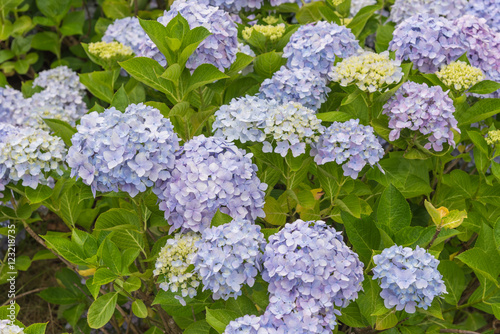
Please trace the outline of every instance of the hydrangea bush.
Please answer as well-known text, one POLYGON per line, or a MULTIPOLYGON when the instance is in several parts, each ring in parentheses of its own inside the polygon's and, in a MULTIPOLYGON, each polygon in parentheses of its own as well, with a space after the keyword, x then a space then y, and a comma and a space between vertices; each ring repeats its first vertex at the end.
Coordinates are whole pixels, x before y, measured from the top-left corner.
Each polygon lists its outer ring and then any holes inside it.
POLYGON ((380 333, 493 333, 498 328, 500 195, 500 101, 500 42, 496 1, 255 0, 93 1, 46 0, 0 2, 0 205, 0 291, 7 291, 0 310, 0 333, 41 334, 47 332, 128 334, 183 333, 318 334, 380 333))

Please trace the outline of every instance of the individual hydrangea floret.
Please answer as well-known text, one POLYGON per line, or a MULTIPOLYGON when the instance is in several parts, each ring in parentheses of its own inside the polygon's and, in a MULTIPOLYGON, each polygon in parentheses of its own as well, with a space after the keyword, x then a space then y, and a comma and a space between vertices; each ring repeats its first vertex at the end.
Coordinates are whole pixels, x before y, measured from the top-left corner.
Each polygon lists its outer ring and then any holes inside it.
POLYGON ((283 57, 288 59, 287 64, 288 68, 294 70, 298 68, 309 68, 314 70, 324 77, 330 72, 334 64, 336 57, 342 58, 346 58, 357 53, 361 49, 358 41, 349 29, 344 26, 340 26, 334 23, 322 21, 313 24, 302 25, 291 37, 290 40, 283 50, 283 57))
POLYGON ((201 240, 197 243, 198 251, 192 261, 195 267, 194 271, 198 274, 202 281, 204 288, 213 291, 213 299, 222 299, 226 300, 231 297, 236 298, 242 294, 241 287, 245 284, 253 286, 255 281, 255 277, 261 269, 263 252, 266 242, 260 227, 247 220, 241 219, 236 219, 231 222, 220 226, 208 228, 203 231, 201 240))
POLYGON ((444 66, 440 71, 436 72, 437 77, 443 82, 446 86, 451 87, 458 91, 461 91, 469 89, 477 83, 485 79, 485 76, 481 69, 471 66, 466 63, 462 61, 457 61, 444 66))
POLYGON ((146 33, 141 26, 138 18, 134 17, 128 17, 124 18, 115 20, 112 24, 108 26, 106 31, 102 39, 103 42, 109 43, 113 41, 116 41, 122 44, 131 48, 136 55, 140 54, 139 53, 139 46, 144 43, 145 40, 150 39, 146 33))
POLYGON ((425 309, 431 306, 432 301, 435 297, 446 293, 446 288, 441 275, 437 269, 439 262, 437 259, 424 249, 417 246, 415 250, 405 247, 395 245, 391 247, 384 249, 381 254, 373 256, 373 260, 376 266, 372 269, 374 274, 373 279, 378 279, 382 290, 380 294, 384 301, 385 307, 390 309, 394 307, 399 311, 404 309, 408 313, 415 313, 417 307, 425 309))
POLYGON ((372 127, 359 124, 359 119, 342 122, 333 122, 320 137, 317 142, 312 145, 311 154, 318 165, 322 165, 328 162, 335 162, 340 165, 341 163, 345 176, 349 176, 355 179, 366 164, 371 166, 378 165, 379 160, 383 157, 384 151, 380 143, 375 135, 372 127))
POLYGON ((488 145, 496 145, 500 144, 500 130, 491 130, 493 131, 489 131, 486 138, 485 138, 488 145))
POLYGON ((238 52, 241 53, 248 55, 252 57, 254 57, 256 56, 255 52, 251 49, 249 45, 239 42, 238 43, 238 52))
POLYGON ((0 333, 3 334, 24 334, 24 330, 20 327, 14 324, 9 320, 0 320, 0 333))
POLYGON ((416 14, 428 14, 447 17, 449 19, 453 19, 462 16, 466 10, 467 0, 455 0, 451 1, 447 0, 396 0, 390 11, 390 20, 397 23, 401 22, 416 14))
POLYGON ((389 135, 389 139, 393 141, 399 138, 401 130, 406 128, 414 131, 418 131, 424 135, 429 135, 428 142, 424 147, 429 150, 432 147, 435 151, 442 151, 445 142, 453 146, 455 145, 452 129, 458 132, 457 121, 454 116, 455 108, 452 100, 448 95, 440 86, 435 86, 429 87, 426 83, 420 84, 411 82, 407 82, 402 85, 383 107, 383 113, 389 116, 389 126, 392 130, 389 135))
POLYGON ((235 219, 240 218, 253 221, 259 217, 264 217, 264 198, 267 185, 261 182, 256 175, 257 167, 251 160, 252 154, 248 154, 231 143, 220 137, 206 137, 202 135, 193 138, 185 144, 179 153, 171 177, 164 182, 159 181, 153 189, 160 201, 160 209, 165 212, 165 218, 171 226, 170 232, 180 228, 184 231, 190 230, 198 232, 208 227, 217 209, 235 219))
POLYGON ((212 126, 216 136, 224 137, 229 141, 233 141, 238 140, 243 143, 250 142, 263 142, 266 136, 263 130, 266 120, 270 113, 270 111, 278 106, 277 102, 273 100, 269 100, 261 99, 255 96, 248 96, 232 99, 228 105, 223 105, 215 113, 216 119, 212 126))
POLYGON ((22 186, 28 186, 34 189, 40 184, 47 184, 48 180, 45 174, 53 171, 62 176, 66 151, 64 143, 59 137, 52 136, 47 132, 43 130, 28 127, 18 128, 6 123, 0 123, 0 179, 0 183, 4 185, 8 183, 22 181, 22 186))
POLYGON ((500 33, 500 0, 470 0, 465 11, 466 14, 472 15, 476 17, 485 19, 489 26, 500 33))
POLYGON ((363 273, 363 265, 359 260, 357 254, 347 247, 343 240, 341 233, 328 226, 322 221, 306 221, 298 220, 291 224, 287 224, 277 233, 269 237, 269 242, 266 247, 264 255, 264 270, 262 276, 265 281, 269 282, 270 304, 266 312, 272 314, 276 318, 286 320, 286 318, 306 317, 310 319, 316 319, 316 322, 311 320, 310 325, 322 327, 333 331, 335 324, 335 314, 340 314, 334 307, 344 307, 357 298, 358 292, 362 289, 363 273))
POLYGON ((306 144, 310 144, 318 140, 319 136, 323 133, 324 128, 312 109, 306 108, 299 103, 290 102, 279 106, 271 110, 265 122, 264 132, 268 138, 264 143, 263 152, 272 152, 279 153, 284 158, 290 150, 293 156, 296 157, 306 152, 306 144), (273 150, 273 142, 277 144, 273 150))
POLYGON ((314 69, 308 68, 301 68, 289 69, 284 66, 281 69, 273 74, 272 78, 264 80, 259 90, 260 94, 259 97, 264 99, 275 100, 282 104, 290 102, 296 102, 302 104, 304 107, 316 110, 320 108, 322 103, 326 101, 327 95, 331 90, 327 85, 326 80, 320 76, 314 69))
POLYGON ((391 60, 389 57, 389 52, 386 51, 379 54, 372 52, 363 52, 345 59, 334 66, 332 72, 329 74, 330 80, 340 82, 340 86, 347 86, 354 83, 362 90, 372 92, 379 91, 384 87, 391 84, 399 82, 402 78, 403 74, 400 61, 391 60))
MULTIPOLYGON (((191 70, 196 69, 199 65, 207 63, 213 65, 222 71, 230 66, 235 61, 238 48, 237 31, 236 25, 230 17, 228 13, 215 7, 206 5, 195 0, 187 0, 185 1, 175 1, 171 6, 169 11, 165 11, 164 15, 158 18, 158 22, 166 26, 174 18, 179 14, 188 22, 190 29, 203 26, 212 34, 201 42, 196 50, 189 58, 185 66, 191 70)), ((160 62, 162 66, 166 66, 166 61, 164 57, 150 40, 145 42, 141 48, 140 55, 152 58, 160 62)))
POLYGON ((252 10, 260 9, 264 1, 262 0, 204 0, 207 4, 213 6, 218 7, 228 12, 233 13, 238 13, 242 10, 249 11, 254 11, 252 10))
POLYGON ((70 175, 82 178, 84 183, 91 186, 93 192, 124 191, 134 196, 152 186, 158 180, 165 181, 169 176, 175 162, 175 153, 179 148, 179 140, 170 121, 162 116, 159 110, 142 104, 130 104, 123 113, 113 107, 107 109, 102 113, 93 112, 83 117, 77 128, 78 132, 72 137, 72 145, 68 153, 67 161, 72 170, 70 175))
POLYGON ((131 47, 125 45, 115 41, 111 42, 105 42, 101 41, 101 42, 90 43, 88 46, 89 53, 99 58, 107 60, 117 59, 118 60, 124 58, 131 57, 133 54, 131 47))
POLYGON ((393 38, 389 45, 389 50, 395 51, 397 60, 408 60, 413 62, 414 67, 424 73, 434 73, 444 64, 449 63, 462 55, 465 51, 460 40, 458 31, 451 21, 441 17, 424 14, 418 14, 410 17, 397 26, 393 34, 393 38))
POLYGON ((161 289, 175 293, 180 293, 180 296, 176 294, 175 298, 179 300, 182 305, 186 305, 184 298, 188 297, 193 298, 197 293, 197 288, 200 284, 200 279, 197 273, 189 269, 193 259, 197 251, 197 243, 200 239, 199 235, 193 232, 189 232, 185 234, 177 233, 174 238, 168 239, 166 244, 161 250, 156 261, 155 268, 153 272, 154 276, 160 276, 159 281, 161 282, 159 286, 161 289))
POLYGON ((243 31, 242 30, 242 35, 245 40, 249 40, 251 37, 253 31, 255 31, 262 34, 271 41, 274 42, 278 40, 282 37, 285 32, 285 25, 282 23, 277 25, 254 25, 250 27, 245 27, 243 31))
POLYGON ((351 0, 350 15, 352 17, 353 17, 363 8, 367 6, 369 6, 377 4, 377 0, 351 0))

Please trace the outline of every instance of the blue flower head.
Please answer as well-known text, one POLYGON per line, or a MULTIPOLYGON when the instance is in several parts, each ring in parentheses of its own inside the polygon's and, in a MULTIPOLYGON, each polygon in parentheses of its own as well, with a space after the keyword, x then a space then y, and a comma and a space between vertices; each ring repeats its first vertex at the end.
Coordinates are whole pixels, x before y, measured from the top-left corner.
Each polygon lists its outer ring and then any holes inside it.
POLYGON ((10 87, 0 87, 0 121, 6 123, 15 124, 16 115, 22 113, 29 108, 29 102, 24 97, 21 92, 10 87))
POLYGON ((141 104, 130 104, 123 113, 113 107, 107 109, 102 113, 93 112, 84 116, 77 128, 78 132, 72 137, 72 145, 68 153, 67 161, 72 170, 70 175, 81 177, 84 183, 91 186, 93 192, 124 191, 134 196, 152 186, 158 180, 164 181, 170 176, 170 172, 174 167, 175 153, 179 148, 179 140, 170 121, 162 116, 158 109, 141 104))
POLYGON ((443 16, 449 19, 453 19, 462 16, 466 10, 467 0, 455 0, 451 1, 447 0, 396 0, 394 4, 392 5, 390 13, 390 20, 397 23, 401 22, 416 14, 428 14, 440 16, 443 16))
POLYGON ((198 251, 192 261, 195 267, 194 271, 199 275, 202 280, 204 288, 212 291, 214 299, 222 299, 226 300, 231 297, 236 298, 242 294, 241 287, 245 284, 253 286, 257 273, 261 270, 262 260, 262 255, 266 242, 259 226, 254 224, 250 221, 242 219, 236 219, 229 223, 215 227, 208 228, 203 231, 201 240, 197 243, 198 251))
POLYGON ((252 11, 258 9, 260 9, 263 4, 264 0, 202 0, 202 2, 208 5, 218 7, 230 13, 238 13, 243 10, 246 11, 252 11))
POLYGON ((102 41, 109 43, 115 41, 120 43, 131 48, 136 55, 140 54, 139 53, 139 46, 147 39, 149 39, 149 37, 143 29, 140 23, 138 18, 134 17, 127 17, 115 20, 113 23, 108 26, 106 31, 102 39, 102 41))
POLYGON ((470 0, 466 6, 465 13, 479 18, 483 18, 490 27, 496 31, 500 33, 500 0, 470 0))
POLYGON ((160 201, 160 208, 165 214, 165 218, 171 226, 170 232, 180 228, 184 231, 191 230, 196 232, 201 231, 210 226, 210 222, 218 209, 236 219, 241 218, 253 221, 259 217, 264 217, 264 192, 267 188, 266 183, 261 183, 256 175, 257 167, 251 160, 252 155, 247 153, 221 137, 207 137, 200 135, 187 142, 177 155, 175 166, 169 179, 165 181, 158 181, 153 189, 160 201))
POLYGON ((442 276, 437 269, 439 261, 424 249, 417 246, 415 250, 405 247, 395 245, 391 247, 384 249, 381 254, 373 256, 373 260, 376 266, 372 269, 374 274, 373 279, 378 279, 382 290, 380 295, 384 300, 385 306, 390 309, 395 306, 398 311, 403 309, 408 313, 415 313, 417 306, 426 309, 430 306, 434 298, 446 293, 446 288, 442 279, 442 276))

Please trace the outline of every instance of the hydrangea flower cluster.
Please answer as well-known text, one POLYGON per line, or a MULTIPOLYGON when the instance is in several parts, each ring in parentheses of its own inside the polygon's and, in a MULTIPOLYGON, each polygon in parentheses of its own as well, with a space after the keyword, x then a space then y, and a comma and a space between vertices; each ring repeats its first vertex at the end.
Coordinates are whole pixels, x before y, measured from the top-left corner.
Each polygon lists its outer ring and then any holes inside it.
POLYGON ((404 309, 407 313, 415 313, 417 306, 426 309, 430 306, 434 297, 439 296, 446 293, 446 288, 441 275, 437 268, 439 261, 424 249, 417 246, 415 250, 405 247, 395 245, 391 247, 384 249, 381 254, 373 256, 373 260, 376 265, 373 269, 374 274, 373 279, 379 279, 382 290, 380 294, 384 301, 385 307, 390 309, 396 306, 396 310, 400 311, 404 309))
POLYGON ((261 99, 256 96, 248 96, 232 99, 228 105, 223 105, 215 113, 216 118, 212 126, 216 136, 223 137, 230 141, 238 140, 243 143, 250 142, 263 142, 266 136, 262 129, 265 125, 266 120, 270 113, 270 111, 278 106, 277 102, 273 100, 267 100, 261 99))
POLYGON ((488 145, 495 145, 500 144, 500 130, 491 130, 493 131, 489 131, 487 136, 485 139, 488 145))
POLYGON ((252 11, 256 9, 260 9, 263 3, 263 0, 208 0, 207 4, 213 6, 218 7, 230 13, 238 13, 242 10, 248 11, 252 11))
POLYGON ((29 105, 28 101, 26 100, 21 92, 10 87, 0 87, 0 121, 8 123, 15 123, 12 121, 18 117, 14 115, 21 112, 19 111, 24 111, 29 105))
POLYGON ((264 142, 263 152, 273 152, 273 147, 271 142, 276 142, 275 153, 278 153, 285 158, 289 149, 294 157, 305 153, 306 145, 318 140, 319 136, 325 130, 320 121, 316 116, 313 110, 305 107, 298 103, 290 102, 272 109, 266 120, 264 128, 264 133, 272 139, 264 142))
POLYGON ((401 130, 407 128, 413 131, 418 131, 424 135, 430 135, 428 138, 429 142, 423 146, 427 149, 433 148, 436 152, 443 150, 443 143, 447 142, 454 147, 455 144, 452 129, 458 132, 457 122, 453 114, 455 110, 453 102, 446 92, 444 92, 440 86, 435 86, 429 87, 426 83, 420 84, 412 82, 407 82, 402 85, 383 107, 383 113, 389 116, 389 128, 393 129, 389 135, 389 139, 393 141, 399 138, 401 130))
POLYGON ((304 3, 310 3, 318 0, 270 0, 271 7, 272 6, 278 6, 287 3, 295 3, 299 5, 300 8, 304 3))
POLYGON ((495 30, 500 32, 500 0, 471 0, 468 4, 465 13, 476 17, 485 19, 489 26, 495 30))
POLYGON ((391 8, 390 16, 390 20, 397 23, 401 22, 416 14, 428 14, 442 16, 452 19, 462 16, 466 10, 467 0, 456 0, 452 1, 446 0, 396 0, 394 4, 391 8))
POLYGON ((24 334, 24 330, 20 327, 14 324, 12 324, 10 320, 0 320, 0 333, 3 334, 24 334))
POLYGON ((98 191, 106 192, 113 191, 124 191, 134 196, 152 186, 158 180, 165 181, 169 176, 175 162, 175 153, 179 148, 179 140, 170 121, 162 116, 159 110, 142 104, 130 104, 123 113, 113 107, 106 110, 102 113, 93 112, 81 118, 81 124, 76 127, 78 131, 72 138, 72 145, 68 153, 67 163, 71 168, 71 175, 81 177, 85 184, 90 185, 94 194, 98 191))
POLYGON ((440 71, 436 72, 437 77, 443 82, 446 86, 451 87, 458 91, 466 90, 470 88, 479 82, 485 79, 485 76, 481 69, 471 66, 466 63, 462 61, 456 61, 442 67, 440 71))
POLYGON ((22 180, 22 185, 30 187, 34 189, 41 183, 47 183, 48 180, 44 174, 53 171, 62 174, 62 170, 66 153, 64 142, 58 137, 52 136, 47 132, 43 130, 28 127, 24 128, 17 128, 5 123, 0 123, 0 179, 1 189, 8 183, 22 180))
POLYGON ((460 40, 458 31, 449 20, 435 16, 424 14, 417 14, 405 20, 397 26, 393 34, 393 38, 389 45, 389 50, 395 51, 397 60, 410 60, 418 70, 424 73, 434 73, 444 64, 456 59, 465 52, 460 40))
POLYGON ((294 223, 285 225, 283 229, 270 237, 264 255, 264 270, 262 276, 269 283, 270 303, 266 311, 276 319, 281 319, 285 326, 294 327, 294 322, 305 327, 297 332, 324 333, 319 329, 334 330, 336 314, 341 313, 333 307, 344 307, 357 298, 358 292, 362 289, 363 273, 363 265, 359 260, 357 254, 347 247, 343 240, 341 233, 328 226, 322 221, 308 222, 298 220, 294 223))
POLYGON ((361 49, 356 38, 347 27, 323 21, 312 24, 302 25, 291 37, 289 42, 283 50, 283 57, 288 58, 287 67, 293 70, 300 68, 309 68, 314 70, 324 77, 331 71, 336 57, 345 58, 355 54, 361 49))
POLYGON ((367 6, 369 6, 377 4, 377 0, 351 0, 350 15, 352 17, 353 17, 363 8, 367 6))
POLYGON ((399 82, 403 78, 403 73, 401 67, 401 61, 393 60, 389 59, 389 52, 386 51, 379 54, 372 52, 363 52, 358 55, 352 56, 336 64, 329 75, 330 80, 338 82, 343 86, 347 86, 354 82, 361 90, 371 92, 380 91, 384 86, 399 82))
POLYGON ((197 293, 197 288, 200 284, 200 279, 197 273, 188 270, 197 251, 197 243, 200 239, 200 235, 191 232, 184 234, 179 233, 175 234, 174 238, 168 239, 166 244, 161 250, 156 261, 155 268, 153 272, 154 276, 160 276, 160 288, 166 291, 170 291, 174 293, 180 292, 181 296, 176 295, 175 298, 179 300, 182 305, 186 305, 184 298, 188 297, 193 298, 197 293))
POLYGON ((230 322, 225 329, 224 334, 257 334, 259 329, 261 328, 261 317, 253 315, 246 315, 236 319, 230 322))
POLYGON ((301 104, 305 107, 314 110, 319 109, 326 100, 327 95, 331 90, 327 85, 326 80, 319 75, 316 71, 310 68, 287 69, 284 65, 281 69, 273 74, 272 78, 264 80, 259 89, 260 93, 259 97, 264 99, 275 100, 281 104, 285 104, 289 102, 296 102, 301 104))
MULTIPOLYGON (((204 5, 196 0, 187 0, 185 1, 175 1, 172 5, 169 11, 165 11, 164 15, 158 18, 158 22, 166 26, 175 17, 180 14, 186 19, 191 29, 201 26, 205 27, 211 34, 211 35, 201 42, 196 50, 186 63, 186 67, 192 70, 196 69, 199 65, 207 63, 213 65, 222 71, 230 66, 235 61, 238 48, 237 31, 236 25, 227 12, 221 10, 216 7, 204 5)), ((148 39, 141 48, 141 55, 150 57, 156 60, 161 59, 160 64, 165 67, 166 61, 164 57, 152 42, 148 39)))
POLYGON ((262 18, 263 21, 269 25, 273 25, 279 22, 279 18, 275 16, 269 16, 262 18))
POLYGON ((236 298, 242 294, 241 288, 243 284, 254 285, 256 275, 261 269, 263 252, 266 242, 261 230, 260 226, 254 224, 250 221, 242 219, 236 219, 229 223, 215 227, 208 228, 203 231, 201 240, 197 243, 198 251, 192 261, 195 267, 195 271, 202 280, 204 288, 212 291, 214 299, 222 299, 226 300, 231 297, 236 298))
POLYGON ((141 26, 138 18, 134 17, 128 17, 124 18, 115 20, 112 24, 108 26, 106 31, 102 39, 103 42, 109 43, 113 41, 116 41, 122 44, 131 48, 136 55, 139 55, 139 46, 144 43, 145 40, 150 39, 146 33, 141 26))
POLYGON ((210 225, 211 220, 218 209, 236 219, 241 218, 253 221, 258 217, 264 217, 264 192, 267 188, 266 183, 261 183, 256 175, 257 167, 251 160, 252 155, 240 149, 233 144, 220 137, 206 137, 202 135, 194 138, 187 142, 179 153, 170 179, 164 182, 158 181, 153 189, 160 201, 160 209, 165 212, 165 218, 171 226, 170 232, 179 228, 183 230, 202 231, 210 225))
POLYGON ((89 50, 89 53, 99 58, 106 60, 114 60, 119 61, 119 60, 133 56, 133 52, 131 47, 125 45, 115 41, 111 42, 105 42, 101 41, 101 42, 90 43, 88 46, 89 50))
POLYGON ((384 151, 380 143, 375 135, 372 127, 359 124, 359 119, 342 122, 333 122, 320 137, 317 142, 312 145, 311 154, 318 165, 322 165, 333 161, 342 166, 345 176, 349 176, 355 179, 366 164, 372 166, 377 165, 379 160, 383 157, 384 151))
POLYGON ((242 30, 242 35, 245 40, 250 40, 253 30, 262 34, 271 41, 273 42, 278 40, 282 37, 285 32, 285 25, 282 23, 277 25, 254 25, 250 27, 245 27, 243 31, 242 30))

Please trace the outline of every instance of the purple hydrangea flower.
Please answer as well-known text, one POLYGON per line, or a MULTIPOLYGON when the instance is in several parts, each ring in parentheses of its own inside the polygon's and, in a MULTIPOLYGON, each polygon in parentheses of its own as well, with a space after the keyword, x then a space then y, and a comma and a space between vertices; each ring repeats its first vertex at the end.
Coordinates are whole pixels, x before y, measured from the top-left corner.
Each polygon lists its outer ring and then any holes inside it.
POLYGON ((373 256, 373 260, 376 265, 373 269, 374 274, 373 279, 378 279, 382 290, 380 294, 384 301, 385 306, 390 309, 396 306, 396 310, 404 310, 408 313, 415 313, 417 306, 426 309, 430 306, 434 298, 446 293, 446 288, 442 279, 442 276, 437 269, 439 261, 424 249, 417 246, 415 250, 405 247, 395 245, 391 247, 384 249, 381 254, 373 256))
POLYGON ((418 68, 422 73, 433 73, 440 69, 441 65, 455 60, 465 52, 465 48, 461 44, 458 31, 453 23, 445 18, 424 14, 417 14, 407 19, 397 26, 393 34, 393 39, 389 45, 389 49, 396 52, 396 60, 409 60, 414 63, 414 68, 418 68))
POLYGON ((274 73, 272 78, 264 80, 259 90, 260 94, 259 97, 263 99, 270 99, 275 100, 281 104, 285 104, 289 102, 297 102, 310 109, 315 110, 319 109, 326 100, 327 95, 331 90, 327 85, 326 80, 317 74, 315 70, 306 67, 293 69, 291 70, 283 66, 280 70, 274 73))
POLYGON ((377 4, 377 0, 351 0, 350 12, 350 16, 353 17, 363 8, 367 6, 369 6, 377 4))
POLYGON ((277 6, 288 3, 295 3, 299 5, 300 8, 303 4, 304 3, 309 3, 314 2, 319 0, 270 0, 271 7, 272 6, 277 6))
POLYGON ((223 334, 257 334, 257 333, 261 326, 261 318, 254 315, 246 315, 236 319, 230 322, 226 328, 223 334))
POLYGON ((14 124, 14 119, 17 119, 16 115, 22 111, 26 110, 29 106, 29 102, 26 100, 21 92, 10 87, 0 87, 0 118, 1 122, 9 123, 14 124))
POLYGON ((248 154, 231 143, 220 137, 206 137, 202 135, 194 138, 187 142, 178 154, 174 169, 170 178, 165 181, 158 181, 153 189, 160 201, 160 209, 165 212, 165 218, 171 226, 170 232, 180 228, 184 231, 191 230, 196 232, 202 231, 210 225, 211 220, 218 209, 236 219, 241 218, 253 221, 258 217, 264 217, 264 192, 267 188, 266 183, 261 183, 256 175, 257 167, 251 160, 252 154, 248 154))
MULTIPOLYGON (((199 65, 207 63, 213 65, 222 71, 230 66, 235 60, 238 49, 237 30, 236 25, 227 13, 215 7, 206 5, 195 0, 188 0, 184 1, 175 1, 168 12, 166 10, 164 15, 158 18, 158 22, 166 26, 175 17, 180 14, 186 19, 191 29, 202 26, 212 34, 201 42, 196 50, 189 58, 185 66, 191 70, 196 69, 199 65)), ((140 55, 152 58, 158 61, 163 66, 167 65, 165 58, 154 45, 151 40, 146 40, 144 44, 140 48, 140 55)))
POLYGON ((342 122, 333 122, 320 137, 317 143, 312 144, 311 155, 319 166, 333 161, 342 166, 345 176, 349 176, 353 178, 357 178, 359 173, 367 163, 371 166, 378 165, 378 161, 383 157, 384 151, 380 143, 375 135, 372 127, 359 124, 359 119, 342 122))
POLYGON ((122 44, 131 48, 136 55, 140 54, 139 53, 139 46, 147 39, 149 39, 149 37, 140 24, 139 19, 135 17, 127 17, 115 20, 112 24, 108 26, 106 31, 102 39, 102 41, 109 43, 113 41, 116 41, 122 44))
MULTIPOLYGON (((329 227, 323 221, 309 222, 298 220, 291 224, 287 224, 276 234, 270 236, 264 255, 264 270, 262 276, 269 283, 270 303, 266 312, 272 314, 274 318, 283 320, 286 324, 301 323, 301 319, 314 319, 307 321, 302 321, 302 326, 313 325, 318 328, 334 329, 335 323, 335 314, 340 314, 334 307, 344 307, 357 298, 358 292, 362 289, 363 273, 363 264, 358 260, 358 255, 346 246, 340 233, 329 227)), ((309 332, 323 333, 317 330, 309 332)))
POLYGON ((391 8, 390 17, 391 21, 399 23, 416 14, 426 14, 442 16, 452 19, 462 16, 466 10, 467 0, 456 0, 452 1, 446 0, 396 0, 394 4, 391 8))
POLYGON ((500 0, 470 0, 464 13, 471 15, 481 18, 485 19, 489 26, 495 30, 500 32, 500 0))
POLYGON ((72 146, 69 150, 67 161, 72 170, 70 175, 80 177, 86 185, 90 185, 94 194, 98 191, 106 192, 113 191, 124 191, 134 196, 152 186, 158 180, 164 181, 169 177, 175 161, 175 153, 179 148, 179 139, 173 130, 173 126, 168 119, 164 118, 158 109, 141 104, 130 104, 123 113, 113 107, 106 110, 100 114, 93 112, 83 117, 77 128, 78 132, 72 137, 72 146))
POLYGON ((252 11, 258 9, 260 9, 263 4, 264 0, 202 0, 204 4, 212 6, 218 7, 230 13, 238 13, 243 10, 246 11, 252 11))
POLYGON ((215 227, 208 228, 203 231, 201 240, 197 243, 198 251, 192 261, 195 267, 194 270, 202 280, 204 288, 212 291, 214 299, 222 299, 226 300, 231 297, 236 298, 242 294, 241 288, 243 284, 254 285, 256 275, 261 269, 263 252, 266 242, 261 230, 260 226, 254 224, 250 221, 242 219, 236 219, 229 223, 215 227))
POLYGON ((300 68, 309 68, 316 71, 325 78, 332 68, 336 57, 342 58, 346 58, 357 53, 361 49, 356 38, 348 28, 324 21, 301 26, 291 37, 289 42, 285 47, 283 51, 283 57, 288 58, 287 67, 293 70, 300 68))
POLYGON ((429 135, 428 142, 425 146, 426 150, 432 148, 436 151, 443 151, 443 143, 447 142, 454 147, 455 144, 452 129, 460 133, 460 131, 457 126, 458 123, 453 115, 455 110, 452 99, 448 95, 440 86, 435 86, 429 87, 426 83, 420 84, 411 82, 407 82, 402 85, 383 107, 383 113, 389 116, 389 128, 393 129, 389 135, 389 139, 393 141, 399 138, 401 130, 407 128, 413 131, 418 131, 424 135, 429 135))

